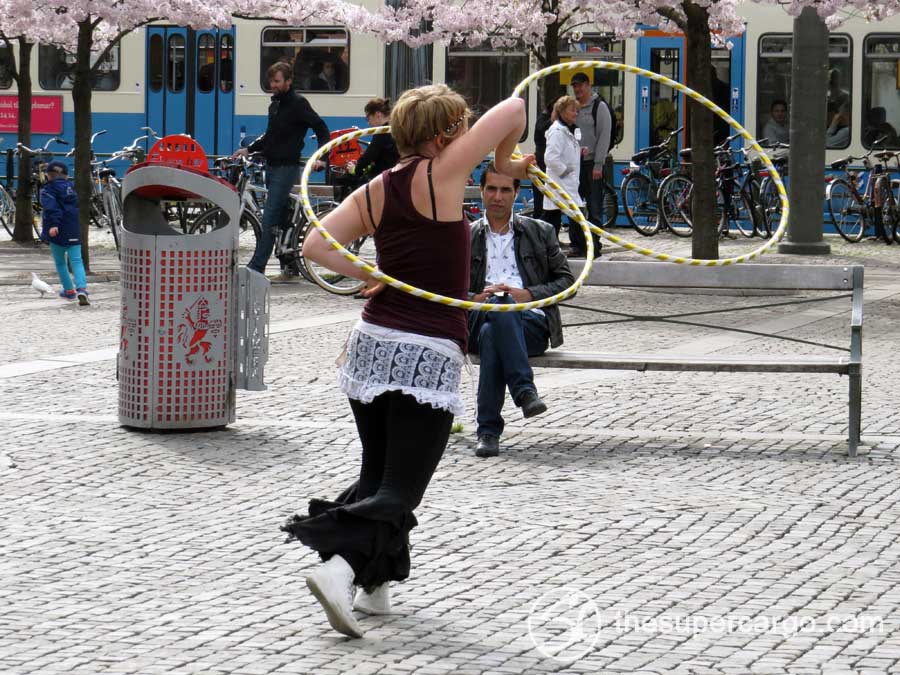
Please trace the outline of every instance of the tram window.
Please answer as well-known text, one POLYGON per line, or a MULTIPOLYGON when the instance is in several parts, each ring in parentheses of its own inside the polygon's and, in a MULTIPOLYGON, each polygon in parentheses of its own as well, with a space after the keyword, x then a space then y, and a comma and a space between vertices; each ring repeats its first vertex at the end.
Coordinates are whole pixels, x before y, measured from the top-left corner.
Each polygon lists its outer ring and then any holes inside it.
MULTIPOLYGON (((49 45, 40 45, 38 51, 38 66, 39 82, 42 89, 47 90, 71 90, 74 84, 74 72, 75 56, 58 47, 49 45)), ((120 45, 115 45, 98 66, 92 77, 91 88, 98 91, 112 91, 119 88, 120 80, 120 45)), ((96 63, 96 56, 92 56, 92 64, 96 63)))
MULTIPOLYGON (((474 48, 463 45, 454 45, 447 51, 446 84, 462 95, 476 117, 481 115, 508 96, 518 83, 528 75, 528 56, 523 52, 504 52, 492 50, 488 42, 474 48)), ((528 137, 528 125, 522 140, 528 137)))
POLYGON ((170 92, 179 92, 183 90, 185 86, 185 37, 180 34, 173 34, 168 37, 167 55, 167 79, 166 77, 167 89, 170 92))
MULTIPOLYGON (((757 138, 779 137, 789 143, 788 127, 793 51, 793 38, 791 34, 768 34, 760 37, 757 70, 757 138)), ((846 35, 830 35, 826 111, 826 133, 825 144, 827 148, 846 148, 850 142, 852 99, 852 47, 850 37, 846 35)))
POLYGON ((220 36, 219 64, 220 90, 224 93, 228 93, 232 91, 233 87, 234 40, 232 34, 225 34, 220 36))
POLYGON ((303 92, 338 93, 346 92, 349 86, 349 72, 350 44, 347 30, 339 27, 318 28, 289 27, 265 28, 262 33, 260 82, 263 91, 270 91, 265 71, 275 62, 282 61, 293 64, 293 85, 295 90, 303 92))
POLYGON ((881 146, 895 149, 900 147, 900 139, 897 134, 900 129, 900 35, 868 35, 864 44, 863 79, 862 142, 865 147, 871 147, 876 140, 883 139, 881 146))
MULTIPOLYGON (((610 36, 602 34, 582 35, 578 41, 572 40, 560 48, 560 61, 575 60, 600 60, 619 63, 624 62, 625 41, 613 40, 610 36)), ((613 140, 613 146, 621 141, 625 126, 624 121, 625 117, 624 72, 602 69, 594 69, 591 80, 593 91, 601 96, 609 103, 617 118, 618 138, 613 140)))
POLYGON ((0 49, 0 89, 7 89, 11 88, 13 81, 12 73, 14 65, 12 52, 10 46, 2 46, 0 49))
POLYGON ((200 92, 207 93, 213 91, 215 79, 216 61, 215 36, 209 33, 205 33, 200 35, 197 41, 197 87, 200 92))
POLYGON ((164 80, 163 61, 163 38, 160 34, 155 34, 150 37, 149 58, 149 80, 148 84, 150 91, 155 93, 162 90, 164 80))

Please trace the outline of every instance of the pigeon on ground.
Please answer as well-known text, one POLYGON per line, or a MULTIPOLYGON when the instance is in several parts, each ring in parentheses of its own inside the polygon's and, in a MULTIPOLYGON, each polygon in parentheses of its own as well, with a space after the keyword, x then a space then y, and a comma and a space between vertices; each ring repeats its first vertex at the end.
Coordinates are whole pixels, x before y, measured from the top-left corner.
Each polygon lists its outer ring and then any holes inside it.
POLYGON ((50 285, 38 277, 36 273, 32 273, 32 281, 31 285, 33 289, 39 292, 42 298, 43 298, 46 293, 52 293, 52 289, 50 285))

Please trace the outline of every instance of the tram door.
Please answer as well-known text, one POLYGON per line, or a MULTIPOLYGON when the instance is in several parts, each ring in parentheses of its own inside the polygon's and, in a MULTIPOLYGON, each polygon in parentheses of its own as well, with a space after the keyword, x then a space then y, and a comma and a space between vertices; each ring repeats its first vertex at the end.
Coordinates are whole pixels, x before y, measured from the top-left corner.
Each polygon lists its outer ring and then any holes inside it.
POLYGON ((173 26, 152 26, 147 29, 147 125, 161 135, 185 133, 196 139, 208 154, 227 154, 233 151, 234 83, 234 30, 207 30, 199 31, 173 26))
MULTIPOLYGON (((690 145, 689 127, 685 110, 685 97, 671 88, 644 77, 638 77, 637 96, 637 149, 662 142, 668 132, 684 125, 686 130, 679 136, 678 147, 683 139, 690 145)), ((732 48, 716 47, 712 48, 713 88, 713 101, 740 123, 744 120, 744 83, 745 73, 743 36, 728 38, 732 48)), ((682 37, 649 37, 639 39, 638 54, 638 66, 681 82, 686 82, 684 41, 682 37)), ((715 133, 717 138, 725 138, 733 132, 724 121, 716 121, 715 133)))

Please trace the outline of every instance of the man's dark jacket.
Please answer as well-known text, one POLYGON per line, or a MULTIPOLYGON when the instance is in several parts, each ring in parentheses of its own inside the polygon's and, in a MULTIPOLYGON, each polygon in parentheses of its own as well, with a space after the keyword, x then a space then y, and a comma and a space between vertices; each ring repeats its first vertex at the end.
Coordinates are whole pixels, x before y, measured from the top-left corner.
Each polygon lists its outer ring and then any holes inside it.
POLYGON ((311 127, 314 131, 320 147, 330 140, 328 127, 305 98, 295 93, 292 88, 285 93, 272 96, 268 112, 268 122, 265 134, 249 146, 250 152, 262 152, 268 164, 273 166, 298 164, 301 157, 307 132, 311 127))
MULTIPOLYGON (((554 228, 545 222, 514 214, 512 225, 514 236, 514 251, 518 269, 525 288, 529 290, 535 301, 550 297, 566 289, 574 283, 574 277, 568 266, 566 256, 561 252, 554 228)), ((489 226, 485 217, 471 224, 470 294, 475 295, 484 291, 487 269, 486 231, 489 226)), ((564 343, 560 313, 556 304, 542 308, 547 317, 550 335, 550 346, 554 348, 564 343)))

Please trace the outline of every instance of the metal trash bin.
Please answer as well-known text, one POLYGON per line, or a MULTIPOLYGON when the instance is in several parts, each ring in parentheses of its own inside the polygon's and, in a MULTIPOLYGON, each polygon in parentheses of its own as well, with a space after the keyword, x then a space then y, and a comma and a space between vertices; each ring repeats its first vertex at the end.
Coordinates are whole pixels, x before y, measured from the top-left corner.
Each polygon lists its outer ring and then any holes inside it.
POLYGON ((124 178, 122 185, 123 220, 121 236, 121 327, 118 360, 119 420, 124 426, 164 430, 192 429, 223 426, 235 420, 235 388, 262 390, 268 342, 268 281, 263 274, 237 266, 239 223, 239 198, 232 186, 201 171, 163 164, 136 166, 124 178), (227 224, 204 234, 187 235, 169 225, 159 202, 174 199, 190 199, 213 204, 225 211, 227 224))

